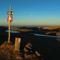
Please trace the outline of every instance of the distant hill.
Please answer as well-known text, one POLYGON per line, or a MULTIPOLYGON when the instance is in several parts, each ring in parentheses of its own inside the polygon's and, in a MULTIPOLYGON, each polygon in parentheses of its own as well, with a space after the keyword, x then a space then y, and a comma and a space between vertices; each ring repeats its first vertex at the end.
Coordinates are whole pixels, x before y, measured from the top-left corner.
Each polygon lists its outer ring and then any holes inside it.
POLYGON ((0 26, 0 31, 3 31, 7 29, 7 27, 5 26, 0 26))

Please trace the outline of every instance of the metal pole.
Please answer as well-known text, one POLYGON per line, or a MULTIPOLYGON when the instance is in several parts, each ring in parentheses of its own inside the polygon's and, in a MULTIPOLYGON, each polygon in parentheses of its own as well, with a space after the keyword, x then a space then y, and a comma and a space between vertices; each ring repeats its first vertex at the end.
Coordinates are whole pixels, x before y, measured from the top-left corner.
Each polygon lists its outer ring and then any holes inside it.
POLYGON ((10 43, 10 32, 11 22, 8 22, 8 43, 10 43))

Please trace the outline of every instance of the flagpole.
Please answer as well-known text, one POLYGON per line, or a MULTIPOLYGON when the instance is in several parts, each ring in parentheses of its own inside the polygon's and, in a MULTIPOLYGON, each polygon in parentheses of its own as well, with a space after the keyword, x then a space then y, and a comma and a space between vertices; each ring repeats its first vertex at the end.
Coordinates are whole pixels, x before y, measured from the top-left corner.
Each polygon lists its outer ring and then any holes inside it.
POLYGON ((10 43, 10 30, 11 24, 12 23, 8 22, 8 43, 10 43))
POLYGON ((11 24, 13 19, 13 15, 12 4, 12 0, 10 0, 10 7, 8 11, 8 43, 12 43, 10 42, 11 38, 10 40, 11 36, 11 24))
POLYGON ((10 43, 10 40, 11 36, 10 38, 11 34, 11 25, 13 18, 13 12, 11 6, 8 12, 8 43, 10 43))

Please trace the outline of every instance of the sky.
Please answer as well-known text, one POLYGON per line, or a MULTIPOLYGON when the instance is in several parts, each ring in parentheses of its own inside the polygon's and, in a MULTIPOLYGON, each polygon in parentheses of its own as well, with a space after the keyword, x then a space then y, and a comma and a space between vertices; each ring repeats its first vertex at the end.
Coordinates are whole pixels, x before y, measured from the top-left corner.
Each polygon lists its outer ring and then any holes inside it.
POLYGON ((17 25, 21 26, 22 25, 23 26, 28 25, 32 25, 36 26, 39 25, 37 26, 42 25, 60 25, 60 0, 0 0, 0 26, 3 25, 3 26, 7 25, 7 12, 10 6, 11 5, 13 9, 13 20, 12 25, 17 25))

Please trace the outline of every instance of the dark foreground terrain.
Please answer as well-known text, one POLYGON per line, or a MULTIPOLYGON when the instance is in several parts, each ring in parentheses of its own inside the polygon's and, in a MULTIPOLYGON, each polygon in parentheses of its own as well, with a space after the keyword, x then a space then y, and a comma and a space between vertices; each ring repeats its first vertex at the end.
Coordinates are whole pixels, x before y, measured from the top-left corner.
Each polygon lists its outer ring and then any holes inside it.
MULTIPOLYGON (((44 34, 44 33, 39 32, 35 30, 36 31, 30 32, 23 32, 15 33, 11 33, 11 40, 13 45, 14 43, 15 37, 20 37, 21 39, 21 45, 20 49, 23 54, 23 49, 26 43, 27 42, 31 42, 33 51, 37 51, 43 56, 44 60, 60 60, 60 43, 57 39, 59 38, 55 37, 43 36, 33 35, 35 34, 39 34, 37 33, 41 34, 39 33, 44 34)), ((0 45, 5 41, 7 41, 8 33, 4 31, 8 30, 7 29, 6 27, 1 27, 0 30, 0 45)))

